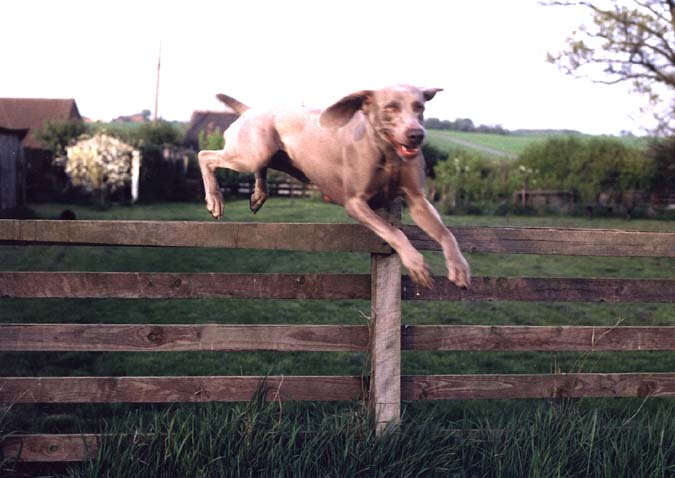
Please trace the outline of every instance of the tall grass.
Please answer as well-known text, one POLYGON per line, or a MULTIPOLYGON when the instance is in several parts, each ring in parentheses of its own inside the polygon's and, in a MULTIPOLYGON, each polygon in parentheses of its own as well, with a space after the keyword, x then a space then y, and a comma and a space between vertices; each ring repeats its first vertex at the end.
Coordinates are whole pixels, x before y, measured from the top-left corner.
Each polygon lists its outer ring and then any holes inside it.
POLYGON ((439 476, 456 477, 666 477, 675 474, 675 418, 669 413, 642 414, 631 419, 606 415, 599 411, 581 412, 574 402, 544 403, 533 409, 501 419, 449 422, 439 412, 404 417, 400 426, 379 437, 375 436, 371 415, 359 406, 339 414, 304 408, 284 410, 276 403, 266 403, 259 398, 249 403, 233 406, 215 405, 166 411, 149 419, 131 413, 124 422, 110 425, 105 431, 116 434, 103 441, 95 460, 67 471, 68 478, 109 477, 431 477, 439 476))

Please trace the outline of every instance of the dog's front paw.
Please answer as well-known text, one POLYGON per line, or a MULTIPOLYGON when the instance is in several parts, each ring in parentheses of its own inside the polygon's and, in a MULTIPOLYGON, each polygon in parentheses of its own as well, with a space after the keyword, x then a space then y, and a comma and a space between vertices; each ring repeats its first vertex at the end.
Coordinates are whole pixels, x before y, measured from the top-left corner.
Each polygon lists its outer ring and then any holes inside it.
POLYGON ((413 282, 421 286, 428 288, 433 288, 433 282, 428 265, 424 262, 424 257, 418 252, 414 250, 412 253, 401 255, 401 260, 408 271, 413 282))
POLYGON ((207 193, 205 197, 207 209, 215 219, 220 219, 223 214, 223 198, 221 192, 215 193, 207 193))
POLYGON ((448 271, 448 280, 458 286, 464 288, 469 288, 471 281, 471 277, 470 268, 467 261, 460 253, 457 257, 446 259, 446 264, 448 271))

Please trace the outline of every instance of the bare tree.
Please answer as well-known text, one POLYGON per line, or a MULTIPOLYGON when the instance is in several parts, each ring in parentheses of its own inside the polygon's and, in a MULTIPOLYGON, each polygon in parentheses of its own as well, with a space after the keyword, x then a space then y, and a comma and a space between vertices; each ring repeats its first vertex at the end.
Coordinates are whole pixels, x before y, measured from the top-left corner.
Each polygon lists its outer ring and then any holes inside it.
POLYGON ((576 6, 587 9, 593 24, 580 26, 567 40, 567 48, 560 52, 548 55, 548 59, 566 73, 576 76, 585 76, 598 83, 614 84, 628 81, 636 91, 647 96, 649 103, 644 110, 652 113, 659 123, 657 134, 675 134, 675 0, 595 0, 591 1, 562 1, 544 2, 545 5, 576 6))

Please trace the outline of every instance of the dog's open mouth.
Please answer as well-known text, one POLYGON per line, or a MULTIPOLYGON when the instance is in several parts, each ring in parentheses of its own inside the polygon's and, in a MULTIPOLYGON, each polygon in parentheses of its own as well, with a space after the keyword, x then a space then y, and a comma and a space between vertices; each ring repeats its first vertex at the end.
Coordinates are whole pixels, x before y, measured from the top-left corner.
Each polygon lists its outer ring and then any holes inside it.
POLYGON ((413 159, 420 153, 421 145, 413 146, 409 146, 402 143, 397 142, 388 132, 384 132, 384 135, 386 138, 394 147, 399 156, 403 158, 408 160, 413 159))
POLYGON ((412 159, 416 157, 420 152, 420 146, 412 147, 399 143, 393 142, 394 145, 397 152, 402 158, 407 159, 412 159))

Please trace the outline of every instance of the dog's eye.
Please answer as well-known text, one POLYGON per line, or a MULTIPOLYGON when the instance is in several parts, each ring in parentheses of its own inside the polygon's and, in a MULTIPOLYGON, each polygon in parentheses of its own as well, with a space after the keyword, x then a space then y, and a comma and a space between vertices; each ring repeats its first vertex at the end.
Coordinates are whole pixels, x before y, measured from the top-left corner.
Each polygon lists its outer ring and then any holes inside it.
POLYGON ((414 103, 412 107, 414 112, 418 114, 420 114, 424 112, 425 110, 425 108, 423 104, 421 103, 414 103))
POLYGON ((400 106, 396 103, 389 103, 384 107, 384 111, 388 113, 395 113, 400 111, 400 106))

